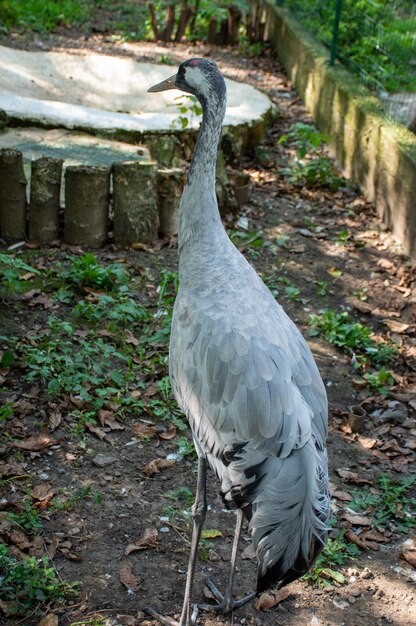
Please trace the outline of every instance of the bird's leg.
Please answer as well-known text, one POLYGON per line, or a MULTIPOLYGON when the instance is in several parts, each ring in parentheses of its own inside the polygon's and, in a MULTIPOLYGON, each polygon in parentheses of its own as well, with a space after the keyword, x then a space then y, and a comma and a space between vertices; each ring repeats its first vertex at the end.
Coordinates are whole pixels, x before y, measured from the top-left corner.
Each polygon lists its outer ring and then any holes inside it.
POLYGON ((235 532, 231 555, 229 579, 224 596, 210 579, 206 579, 206 583, 209 589, 217 601, 217 605, 207 605, 199 604, 198 608, 203 610, 216 611, 220 611, 224 613, 228 613, 242 606, 253 598, 257 594, 253 592, 237 600, 234 600, 232 595, 235 567, 239 541, 243 520, 243 512, 238 509, 235 532))
POLYGON ((170 618, 164 617, 149 607, 145 607, 146 612, 158 620, 166 626, 196 626, 196 619, 198 612, 198 608, 196 605, 191 613, 191 600, 195 567, 198 547, 207 509, 206 490, 206 473, 207 465, 205 457, 200 456, 198 462, 198 472, 195 502, 192 508, 193 528, 189 560, 182 612, 179 622, 170 618))

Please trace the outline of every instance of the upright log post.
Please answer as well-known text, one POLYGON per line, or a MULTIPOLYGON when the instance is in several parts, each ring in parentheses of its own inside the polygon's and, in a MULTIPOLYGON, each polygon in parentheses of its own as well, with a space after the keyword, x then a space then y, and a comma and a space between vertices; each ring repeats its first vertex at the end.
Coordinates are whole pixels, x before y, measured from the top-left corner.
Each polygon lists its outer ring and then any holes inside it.
POLYGON ((11 148, 4 148, 0 150, 0 233, 2 237, 13 239, 24 239, 26 235, 26 211, 27 207, 26 188, 27 182, 24 171, 22 152, 11 148))
POLYGON ((107 239, 110 184, 110 169, 105 166, 70 166, 66 168, 65 181, 65 202, 64 239, 66 243, 73 245, 88 245, 97 247, 103 245, 107 239))
POLYGON ((159 218, 159 237, 169 237, 178 233, 179 213, 179 206, 185 180, 185 172, 177 167, 172 169, 158 169, 157 174, 157 195, 159 218))
POLYGON ((141 243, 148 244, 157 238, 158 230, 158 216, 156 179, 157 167, 155 163, 145 163, 137 161, 127 161, 113 164, 114 223, 114 240, 117 245, 129 245, 135 243, 141 243))
POLYGON ((60 197, 63 159, 44 156, 31 162, 31 182, 29 216, 29 239, 33 241, 43 242, 49 242, 58 238, 59 234, 59 219, 60 197))

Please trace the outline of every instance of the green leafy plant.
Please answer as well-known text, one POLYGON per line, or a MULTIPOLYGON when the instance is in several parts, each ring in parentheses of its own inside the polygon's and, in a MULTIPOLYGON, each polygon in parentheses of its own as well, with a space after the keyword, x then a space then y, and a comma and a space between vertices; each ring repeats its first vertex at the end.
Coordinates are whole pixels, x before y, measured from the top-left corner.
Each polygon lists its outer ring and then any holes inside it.
POLYGON ((40 271, 26 263, 18 257, 12 254, 0 253, 0 297, 12 292, 19 292, 24 290, 27 285, 27 281, 23 280, 22 276, 26 274, 35 275, 39 275, 40 271))
POLYGON ((29 497, 25 497, 21 503, 22 509, 18 512, 10 512, 6 513, 6 519, 19 529, 31 536, 42 534, 43 527, 39 511, 33 507, 33 500, 29 497))
MULTIPOLYGON (((381 0, 343 0, 343 4, 338 39, 338 57, 369 86, 379 91, 416 91, 416 73, 411 65, 412 59, 416 58, 415 17, 412 4, 404 0, 396 0, 392 3, 381 0)), ((304 25, 326 45, 330 47, 333 35, 334 5, 323 0, 283 0, 286 5, 297 15, 304 25)))
POLYGON ((346 541, 345 536, 345 531, 341 530, 335 539, 330 538, 321 553, 312 569, 303 578, 320 587, 331 587, 334 583, 341 584, 345 583, 345 576, 336 568, 343 567, 350 561, 359 556, 360 550, 357 546, 346 541))
POLYGON ((413 494, 416 487, 416 476, 412 476, 396 479, 383 474, 378 479, 376 488, 356 489, 352 490, 353 500, 348 504, 352 509, 372 516, 374 525, 382 527, 388 527, 391 525, 400 532, 407 533, 410 527, 416 526, 416 498, 413 494))
POLYGON ((86 500, 90 500, 95 504, 101 504, 102 500, 102 493, 95 491, 93 493, 91 486, 88 485, 75 490, 73 493, 68 494, 63 490, 61 490, 59 495, 54 500, 51 506, 51 511, 55 512, 58 511, 67 511, 75 509, 79 509, 86 500))
POLYGON ((89 15, 90 4, 81 0, 0 0, 0 23, 7 29, 31 30, 39 32, 50 31, 54 30, 58 25, 69 25, 75 23, 81 23, 86 20, 89 15))
POLYGON ((259 258, 261 249, 263 248, 265 244, 263 234, 259 231, 248 232, 244 230, 239 230, 227 229, 227 233, 231 240, 238 249, 243 252, 247 252, 253 258, 259 258))
POLYGON ((386 370, 386 367, 382 367, 378 370, 373 372, 366 372, 363 374, 363 378, 367 383, 369 387, 378 391, 384 395, 387 396, 389 392, 389 388, 393 386, 395 382, 393 374, 391 370, 386 370))
POLYGON ((318 314, 310 314, 309 321, 310 328, 309 333, 311 336, 322 335, 328 342, 337 346, 352 354, 357 353, 365 356, 366 360, 360 362, 360 365, 366 362, 376 365, 384 364, 388 362, 397 355, 397 348, 391 341, 383 341, 375 336, 373 330, 369 327, 357 322, 345 311, 338 313, 329 309, 318 314))
POLYGON ((329 283, 326 281, 315 281, 315 283, 317 287, 317 295, 321 297, 322 297, 326 296, 329 288, 329 283))
POLYGON ((90 403, 95 408, 100 408, 106 398, 117 399, 132 377, 132 359, 122 353, 113 345, 90 333, 74 338, 74 327, 68 322, 52 316, 48 321, 49 331, 38 338, 30 337, 30 342, 19 344, 21 362, 27 367, 25 377, 28 381, 44 383, 50 395, 55 396, 63 392, 71 393, 90 403))
POLYGON ((106 266, 101 265, 93 254, 89 252, 77 257, 70 258, 70 267, 62 272, 62 278, 70 285, 82 293, 86 287, 100 291, 111 292, 121 290, 128 290, 126 286, 128 276, 124 268, 118 264, 109 264, 106 266))
POLYGON ((0 408, 0 422, 8 419, 13 416, 14 412, 13 411, 13 403, 9 402, 5 402, 2 407, 1 405, 0 408))
POLYGON ((55 569, 47 557, 37 558, 32 556, 21 560, 15 555, 10 553, 9 549, 4 545, 0 543, 0 575, 2 594, 2 599, 12 604, 8 608, 10 614, 23 615, 29 611, 36 612, 47 605, 54 604, 62 604, 69 594, 74 594, 77 583, 69 583, 59 579, 55 569))
POLYGON ((191 507, 195 499, 194 493, 187 487, 181 486, 167 492, 165 495, 167 498, 173 500, 179 504, 184 508, 190 510, 191 507))
POLYGON ((195 96, 191 95, 187 95, 183 94, 174 98, 174 104, 170 105, 177 108, 179 116, 173 120, 170 127, 178 127, 183 130, 192 126, 194 118, 202 117, 202 108, 195 96))
POLYGON ((152 318, 146 307, 138 305, 134 299, 122 292, 121 293, 101 295, 94 301, 81 300, 73 307, 73 312, 76 317, 87 320, 93 324, 105 324, 110 331, 112 331, 120 327, 127 326, 146 321, 152 318))
POLYGON ((186 457, 190 459, 195 460, 197 457, 196 451, 192 440, 184 436, 177 438, 176 442, 178 450, 178 454, 183 457, 186 457))
POLYGON ((281 172, 286 176, 289 182, 295 185, 303 185, 309 188, 326 187, 334 191, 340 188, 344 183, 344 179, 336 174, 330 161, 327 157, 323 155, 323 145, 328 142, 329 138, 311 125, 298 122, 291 125, 288 132, 282 135, 279 139, 279 144, 288 144, 291 148, 295 150, 295 158, 289 167, 281 168, 281 172))

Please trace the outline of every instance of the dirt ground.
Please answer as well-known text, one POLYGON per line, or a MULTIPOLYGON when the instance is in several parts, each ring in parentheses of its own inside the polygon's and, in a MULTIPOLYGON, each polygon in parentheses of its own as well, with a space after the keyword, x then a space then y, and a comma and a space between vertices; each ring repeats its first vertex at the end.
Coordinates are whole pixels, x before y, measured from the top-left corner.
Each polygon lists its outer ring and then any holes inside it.
MULTIPOLYGON (((357 383, 350 356, 316 336, 309 340, 328 391, 331 413, 330 433, 328 443, 333 511, 337 528, 344 528, 362 549, 358 556, 340 569, 346 582, 323 588, 311 581, 298 581, 288 587, 288 596, 269 610, 257 610, 253 601, 228 617, 202 612, 198 621, 203 626, 242 624, 253 626, 380 626, 386 624, 409 626, 416 624, 415 570, 403 556, 416 549, 415 535, 400 533, 394 525, 378 527, 370 521, 353 524, 349 504, 351 491, 367 484, 374 487, 378 476, 384 473, 398 479, 415 473, 416 411, 416 279, 414 267, 377 219, 374 209, 357 191, 349 187, 336 192, 301 189, 288 185, 277 169, 285 157, 284 148, 276 142, 294 121, 311 121, 278 63, 267 50, 255 58, 242 57, 234 50, 195 45, 112 44, 104 34, 90 35, 69 31, 49 39, 5 36, 0 43, 30 48, 91 50, 155 61, 167 53, 176 63, 190 56, 210 55, 229 78, 248 82, 268 93, 282 112, 265 139, 270 162, 260 164, 253 158, 246 157, 239 166, 251 176, 250 199, 237 216, 227 216, 227 227, 235 227, 238 218, 247 217, 250 231, 262 231, 265 244, 257 256, 249 246, 241 246, 257 270, 266 276, 285 277, 279 288, 279 301, 307 336, 309 314, 323 309, 348 310, 356 320, 398 343, 400 353, 393 366, 395 383, 387 398, 357 383), (365 424, 361 433, 352 432, 348 419, 351 405, 365 409, 365 424), (297 297, 284 290, 283 284, 295 286, 299 291, 297 297), (326 283, 323 295, 317 296, 318 283, 326 283), (338 235, 348 230, 347 238, 338 235)), ((102 441, 92 431, 81 437, 67 429, 68 405, 61 406, 62 422, 51 432, 55 444, 41 451, 26 451, 19 460, 25 474, 33 476, 32 486, 50 484, 55 492, 87 486, 101 495, 99 503, 88 497, 79 507, 51 515, 44 508, 42 547, 53 559, 60 577, 81 581, 78 598, 64 608, 51 608, 61 625, 97 623, 139 625, 151 622, 142 609, 147 604, 170 616, 180 611, 188 554, 189 531, 182 521, 173 523, 162 516, 163 509, 173 503, 167 494, 183 485, 194 491, 196 462, 185 458, 150 476, 145 470, 153 459, 164 459, 176 450, 175 440, 153 437, 143 441, 134 440, 132 427, 141 417, 156 425, 157 417, 145 414, 123 424, 120 430, 103 427, 106 436, 102 441), (145 549, 128 552, 148 528, 157 530, 157 538, 144 540, 145 549)), ((2 424, 1 450, 7 463, 14 457, 9 435, 24 438, 39 433, 39 423, 53 411, 43 391, 32 397, 17 365, 2 373, 3 398, 13 402, 25 400, 18 415, 2 424)), ((204 598, 203 578, 210 576, 221 586, 225 586, 234 525, 233 514, 223 510, 214 478, 209 477, 209 512, 205 528, 220 530, 223 536, 211 540, 196 572, 195 602, 204 598)), ((156 297, 147 277, 165 268, 176 269, 178 251, 167 246, 155 246, 153 250, 121 252, 110 248, 93 252, 105 263, 121 256, 137 277, 144 299, 156 297)), ((30 307, 19 301, 14 310, 2 303, 2 319, 15 320, 22 334, 45 322, 48 311, 42 301, 30 307)), ((249 535, 245 530, 241 544, 246 558, 238 560, 235 594, 245 594, 254 588, 257 564, 250 558, 249 535)), ((29 250, 31 264, 53 265, 67 250, 57 248, 29 250)), ((22 490, 18 478, 6 482, 2 490, 3 503, 22 490)), ((1 624, 38 624, 39 617, 18 618, 2 616, 1 624)))

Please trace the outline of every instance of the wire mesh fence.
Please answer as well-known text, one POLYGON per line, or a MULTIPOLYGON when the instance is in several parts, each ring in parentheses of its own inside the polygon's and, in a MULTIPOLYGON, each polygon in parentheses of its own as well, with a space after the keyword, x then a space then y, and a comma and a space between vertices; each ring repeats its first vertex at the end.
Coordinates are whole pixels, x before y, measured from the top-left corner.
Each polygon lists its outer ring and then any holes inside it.
POLYGON ((277 4, 287 7, 328 49, 328 58, 330 62, 339 61, 360 77, 364 84, 380 97, 387 112, 416 131, 416 0, 277 0, 277 4))

